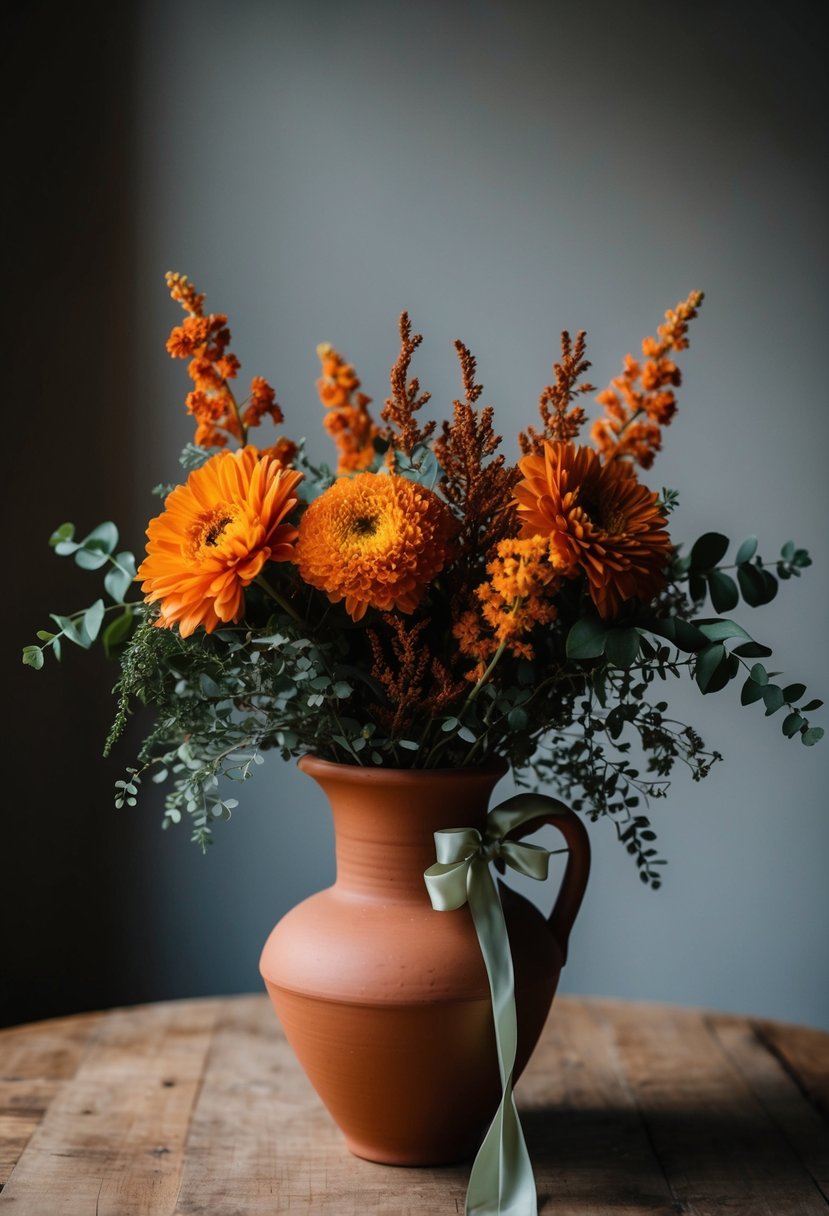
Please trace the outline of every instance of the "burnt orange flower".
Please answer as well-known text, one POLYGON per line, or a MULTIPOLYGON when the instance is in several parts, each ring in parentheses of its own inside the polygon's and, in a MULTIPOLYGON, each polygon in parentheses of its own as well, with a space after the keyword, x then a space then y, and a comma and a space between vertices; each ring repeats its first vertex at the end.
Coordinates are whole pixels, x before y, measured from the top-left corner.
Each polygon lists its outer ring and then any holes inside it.
POLYGON ((231 436, 245 446, 249 429, 260 424, 267 415, 278 427, 285 419, 269 381, 261 377, 253 377, 247 402, 238 403, 229 382, 237 377, 240 367, 239 359, 227 349, 231 337, 225 314, 203 315, 205 297, 181 274, 168 272, 166 279, 172 298, 180 303, 187 316, 180 326, 174 327, 167 342, 167 350, 174 358, 189 358, 188 373, 196 386, 186 397, 187 410, 196 420, 195 445, 207 447, 224 447, 231 436))
POLYGON ((316 381, 321 403, 327 408, 323 423, 337 445, 339 452, 337 472, 341 474, 364 470, 371 464, 375 454, 373 441, 379 434, 379 429, 368 410, 371 398, 359 390, 361 383, 352 366, 346 363, 343 357, 326 342, 316 347, 321 363, 321 377, 316 381))
POLYGON ((210 633, 223 622, 239 621, 244 609, 244 590, 260 573, 266 562, 291 560, 298 529, 283 521, 297 504, 295 488, 302 474, 284 469, 279 462, 249 446, 234 452, 221 451, 191 473, 185 484, 175 488, 166 499, 163 513, 149 522, 147 554, 138 571, 146 602, 159 604, 158 626, 170 628, 177 623, 182 637, 189 637, 200 624, 210 633))
POLYGON ((456 525, 447 507, 433 492, 398 475, 365 473, 339 479, 307 508, 300 523, 296 560, 303 580, 327 594, 332 603, 344 600, 346 609, 355 622, 361 619, 369 607, 410 613, 418 606, 428 586, 447 562, 456 525))
POLYGON ((543 455, 529 455, 518 463, 524 479, 516 486, 515 499, 524 537, 541 535, 549 538, 551 562, 569 577, 586 574, 590 594, 603 620, 617 616, 623 602, 635 597, 647 601, 661 589, 672 545, 656 494, 640 484, 629 462, 615 462, 603 465, 594 450, 565 443, 545 443, 543 455))
POLYGON ((644 468, 650 468, 662 443, 662 427, 670 424, 677 410, 675 390, 681 383, 681 372, 670 356, 671 352, 683 350, 689 346, 687 335, 689 322, 696 317, 703 298, 703 292, 692 292, 687 299, 665 313, 665 322, 657 328, 658 338, 648 337, 642 341, 643 364, 629 354, 625 357, 623 372, 595 398, 604 408, 607 416, 596 421, 591 429, 591 438, 606 463, 616 460, 631 460, 644 468))

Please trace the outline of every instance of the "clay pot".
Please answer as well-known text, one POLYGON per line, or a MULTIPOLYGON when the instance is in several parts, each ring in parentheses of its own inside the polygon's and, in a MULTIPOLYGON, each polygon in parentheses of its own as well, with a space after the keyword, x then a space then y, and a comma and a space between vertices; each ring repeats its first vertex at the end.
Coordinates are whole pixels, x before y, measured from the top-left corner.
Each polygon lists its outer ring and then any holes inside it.
MULTIPOLYGON (((451 827, 475 827, 483 831, 490 795, 507 766, 450 770, 394 770, 361 768, 304 756, 298 766, 320 784, 332 805, 336 838, 337 877, 334 885, 297 905, 274 927, 261 954, 260 970, 289 1043, 355 1155, 374 1161, 402 1165, 441 1164, 473 1155, 500 1099, 500 1090, 490 993, 482 956, 468 907, 445 913, 433 910, 422 876, 435 859, 434 831, 451 827)), ((549 922, 526 898, 502 886, 502 898, 514 961, 519 1030, 517 1076, 529 1058, 548 1014, 589 870, 589 842, 581 821, 571 812, 555 821, 571 849, 559 896, 549 922)), ((524 836, 546 822, 542 817, 521 829, 524 836)))

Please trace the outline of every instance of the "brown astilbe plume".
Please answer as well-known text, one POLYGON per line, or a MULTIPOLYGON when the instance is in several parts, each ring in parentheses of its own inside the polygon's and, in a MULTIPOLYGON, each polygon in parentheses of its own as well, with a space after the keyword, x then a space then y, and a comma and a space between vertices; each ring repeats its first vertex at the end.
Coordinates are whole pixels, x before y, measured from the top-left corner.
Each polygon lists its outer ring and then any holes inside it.
POLYGON ((494 412, 490 405, 478 410, 474 407, 484 388, 475 382, 477 367, 475 358, 460 340, 454 342, 461 366, 464 400, 455 402, 453 423, 444 422, 441 435, 434 442, 435 455, 444 473, 440 488, 444 496, 460 516, 459 550, 462 556, 459 565, 460 572, 484 564, 500 541, 515 532, 516 524, 511 504, 513 489, 519 477, 517 469, 505 466, 504 454, 496 454, 502 438, 494 432, 492 424, 494 412))
POLYGON ((371 710, 392 738, 399 736, 419 721, 429 720, 439 715, 468 690, 463 679, 454 678, 440 659, 432 653, 428 638, 429 617, 423 618, 413 626, 396 614, 384 614, 382 620, 390 635, 391 660, 387 656, 376 628, 369 629, 368 633, 373 655, 372 676, 383 686, 389 702, 388 706, 374 705, 371 710))
POLYGON ((594 385, 577 383, 592 364, 585 358, 586 340, 585 331, 578 331, 574 344, 567 330, 561 332, 562 361, 554 363, 555 382, 543 389, 539 399, 539 411, 543 425, 541 432, 530 426, 527 431, 519 433, 519 444, 523 455, 542 453, 544 440, 567 442, 575 438, 587 418, 581 406, 572 404, 578 396, 595 391, 594 385))
POLYGON ((412 334, 408 313, 404 311, 401 315, 399 325, 401 340, 401 351, 391 371, 390 380, 391 395, 386 400, 380 416, 387 425, 381 435, 390 445, 390 454, 397 450, 409 457, 419 444, 423 444, 432 434, 435 428, 433 419, 421 427, 414 415, 430 400, 431 394, 421 390, 418 378, 407 379, 413 354, 422 341, 422 334, 412 334))

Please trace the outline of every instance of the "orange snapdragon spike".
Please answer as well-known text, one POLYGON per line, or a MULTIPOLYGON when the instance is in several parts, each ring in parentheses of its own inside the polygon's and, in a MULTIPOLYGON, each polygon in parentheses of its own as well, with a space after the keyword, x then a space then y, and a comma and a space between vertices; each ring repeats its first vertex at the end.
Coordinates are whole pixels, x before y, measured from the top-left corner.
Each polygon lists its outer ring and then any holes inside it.
POLYGON ((703 299, 703 292, 692 292, 686 300, 666 312, 664 323, 657 328, 658 338, 646 337, 642 344, 643 362, 637 361, 628 353, 621 374, 595 398, 604 408, 607 416, 594 422, 590 437, 606 463, 623 458, 649 469, 662 442, 661 428, 670 424, 677 410, 675 390, 681 383, 681 372, 669 354, 688 348, 688 323, 695 317, 703 299))
POLYGON ((167 350, 173 358, 189 358, 188 372, 195 385, 186 398, 187 411, 196 419, 195 445, 206 447, 225 447, 230 437, 246 444, 248 430, 260 424, 268 416, 278 426, 284 421, 283 413, 276 401, 274 390, 263 377, 252 378, 248 400, 238 404, 229 382, 237 377, 240 367, 239 359, 227 349, 231 337, 225 314, 204 314, 205 294, 197 292, 185 275, 169 272, 166 279, 172 298, 180 304, 187 315, 182 324, 173 328, 167 343, 167 350))
POLYGON ((352 366, 346 363, 343 357, 328 344, 320 344, 317 350, 321 363, 321 374, 316 384, 321 403, 326 407, 324 424, 339 450, 337 473, 344 474, 365 470, 371 463, 375 454, 373 442, 380 432, 367 408, 372 399, 360 391, 360 382, 352 366))

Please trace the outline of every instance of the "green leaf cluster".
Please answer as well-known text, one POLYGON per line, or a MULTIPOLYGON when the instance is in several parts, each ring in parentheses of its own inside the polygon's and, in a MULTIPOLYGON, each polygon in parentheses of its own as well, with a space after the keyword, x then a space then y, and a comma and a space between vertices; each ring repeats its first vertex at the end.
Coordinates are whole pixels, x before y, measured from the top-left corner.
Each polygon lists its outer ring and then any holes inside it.
POLYGON ((110 604, 99 598, 90 606, 67 615, 53 613, 49 615, 57 629, 38 631, 36 636, 43 645, 29 644, 23 648, 23 663, 37 670, 43 668, 46 650, 51 650, 57 661, 61 659, 63 642, 67 641, 83 649, 89 649, 100 636, 106 653, 112 655, 124 644, 132 631, 139 606, 136 601, 128 601, 127 596, 136 579, 136 567, 133 553, 126 551, 118 551, 119 533, 112 521, 100 524, 81 540, 75 540, 75 525, 68 522, 59 526, 51 535, 49 543, 58 556, 71 556, 79 568, 90 571, 106 570, 102 586, 110 604))

